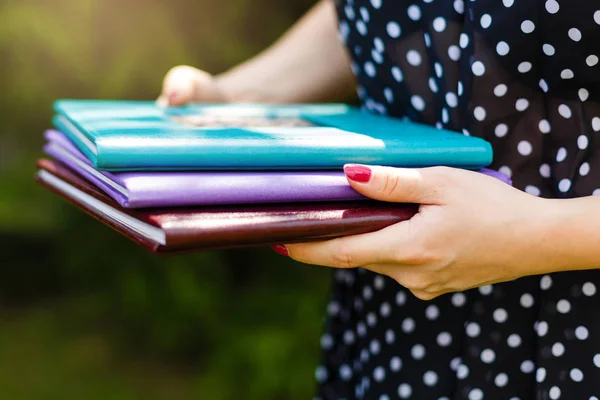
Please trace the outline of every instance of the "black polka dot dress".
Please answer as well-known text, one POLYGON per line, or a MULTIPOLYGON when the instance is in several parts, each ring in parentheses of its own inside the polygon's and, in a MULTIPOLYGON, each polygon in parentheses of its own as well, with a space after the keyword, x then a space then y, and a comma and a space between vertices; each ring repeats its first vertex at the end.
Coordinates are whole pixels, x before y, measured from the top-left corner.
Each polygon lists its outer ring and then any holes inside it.
MULTIPOLYGON (((408 119, 488 139, 495 151, 493 167, 511 176, 516 187, 535 196, 566 198, 600 194, 600 0, 336 0, 340 37, 349 49, 363 107, 371 111, 408 119)), ((318 400, 362 399, 475 400, 490 399, 521 400, 599 400, 600 391, 600 270, 571 272, 531 277, 443 296, 425 303, 392 280, 362 269, 335 271, 333 295, 327 309, 327 326, 320 343, 323 350, 322 364, 317 367, 318 400)))

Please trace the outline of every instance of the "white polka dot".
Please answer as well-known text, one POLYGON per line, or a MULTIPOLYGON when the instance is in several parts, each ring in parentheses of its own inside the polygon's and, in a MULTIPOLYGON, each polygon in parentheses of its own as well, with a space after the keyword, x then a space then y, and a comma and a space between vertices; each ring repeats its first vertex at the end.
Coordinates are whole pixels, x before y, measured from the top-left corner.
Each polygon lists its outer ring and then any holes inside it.
POLYGON ((509 53, 510 49, 509 45, 504 41, 500 41, 497 45, 496 48, 496 53, 497 51, 498 55, 503 56, 507 55, 509 53))
POLYGON ((407 13, 410 19, 414 21, 416 21, 420 19, 421 17, 421 12, 420 8, 416 5, 412 4, 414 5, 409 6, 407 10, 407 13))
POLYGON ((437 339, 438 346, 445 347, 449 346, 452 342, 452 337, 450 333, 446 332, 442 332, 438 334, 437 339))
POLYGON ((547 0, 545 4, 545 7, 547 11, 551 14, 554 14, 558 12, 560 7, 559 6, 558 2, 555 0, 547 0))
POLYGON ((453 357, 451 361, 450 362, 450 368, 452 371, 456 371, 461 363, 462 362, 460 357, 453 357))
POLYGON ((527 99, 521 98, 516 101, 515 106, 516 110, 521 112, 526 110, 529 106, 529 102, 527 99))
POLYGON ((403 80, 403 75, 401 71, 398 67, 395 66, 391 68, 391 72, 394 79, 398 82, 402 82, 403 80))
POLYGON ((384 51, 385 49, 384 43, 382 39, 378 37, 375 37, 374 40, 373 39, 375 49, 380 53, 384 51))
POLYGON ((429 83, 429 87, 430 89, 433 93, 437 93, 438 89, 437 83, 436 83, 434 78, 432 77, 430 77, 428 83, 429 83))
POLYGON ((443 73, 443 69, 442 65, 438 62, 437 61, 434 65, 434 69, 437 77, 440 78, 442 77, 443 73))
POLYGON ((378 9, 380 8, 382 4, 382 0, 371 0, 371 2, 372 6, 376 9, 378 9))
POLYGON ((462 0, 455 0, 454 3, 454 7, 455 11, 459 14, 463 14, 464 12, 464 1, 462 0))
POLYGON ((572 117, 572 112, 570 108, 566 105, 565 104, 561 104, 558 108, 558 111, 560 115, 567 119, 572 117))
POLYGON ((598 56, 594 55, 591 55, 586 58, 586 64, 591 67, 596 65, 597 63, 598 65, 599 60, 598 56))
POLYGON ((538 125, 540 132, 546 134, 550 132, 551 131, 551 127, 549 121, 544 119, 540 121, 538 125))
POLYGON ((558 187, 560 191, 564 193, 569 191, 571 187, 571 182, 570 180, 565 178, 560 181, 558 187))
POLYGON ((323 334, 321 337, 320 342, 321 346, 324 350, 328 350, 332 348, 334 342, 332 336, 328 334, 323 334))
POLYGON ((477 61, 473 63, 471 68, 474 75, 478 76, 482 76, 485 72, 485 66, 481 61, 477 61))
POLYGON ((540 167, 540 175, 544 178, 549 178, 551 174, 551 169, 549 165, 550 164, 542 164, 540 167))
POLYGON ((403 399, 405 399, 409 398, 412 394, 412 389, 410 385, 406 383, 404 383, 399 385, 398 390, 398 396, 403 399))
POLYGON ((517 334, 511 334, 507 339, 507 343, 509 347, 514 348, 515 348, 521 345, 522 341, 521 337, 517 334))
POLYGON ((498 97, 500 97, 504 96, 507 92, 508 87, 504 84, 498 84, 494 89, 494 95, 498 97))
POLYGON ((518 143, 517 149, 519 153, 520 154, 524 156, 530 155, 532 151, 532 146, 530 142, 523 140, 518 143))
POLYGON ((380 353, 381 346, 378 340, 375 339, 371 341, 369 346, 370 352, 374 355, 376 355, 380 353))
POLYGON ((550 389, 549 394, 549 396, 551 400, 555 400, 559 399, 561 395, 561 391, 559 387, 555 386, 554 386, 550 389))
POLYGON ((558 357, 562 356, 564 354, 565 350, 565 348, 563 344, 559 342, 557 342, 552 346, 552 350, 551 351, 553 355, 553 356, 558 357))
POLYGON ((362 18, 365 22, 369 22, 370 20, 370 16, 368 10, 364 7, 360 7, 360 11, 359 9, 362 18))
POLYGON ((390 370, 394 371, 392 372, 397 372, 401 369, 402 365, 402 362, 400 358, 396 356, 395 356, 391 358, 390 363, 390 370))
POLYGON ((539 383, 543 382, 546 376, 546 372, 545 368, 541 367, 543 368, 538 368, 536 371, 536 381, 539 383))
POLYGON ((487 14, 483 14, 480 20, 480 21, 482 28, 486 29, 489 28, 492 22, 492 18, 491 15, 487 14))
POLYGON ((545 80, 543 79, 542 78, 539 82, 539 86, 544 92, 548 92, 549 88, 545 80))
POLYGON ((597 132, 600 131, 600 118, 598 117, 594 117, 592 120, 592 129, 597 132))
POLYGON ((560 75, 562 79, 572 79, 574 76, 574 74, 572 70, 568 69, 564 69, 561 73, 560 75))
POLYGON ((372 59, 379 64, 382 64, 383 62, 383 55, 376 50, 377 49, 372 49, 371 54, 372 59))
POLYGON ((373 294, 373 292, 370 286, 365 286, 363 289, 363 298, 364 296, 365 300, 369 300, 372 298, 373 294))
POLYGON ((469 374, 469 370, 467 366, 463 364, 460 364, 457 369, 457 378, 460 379, 465 379, 469 374))
POLYGON ((597 10, 594 14, 594 20, 599 26, 600 24, 600 10, 597 10))
POLYGON ((445 108, 443 108, 442 111, 442 119, 443 123, 447 124, 449 121, 449 114, 447 109, 445 108))
POLYGON ((472 338, 479 336, 481 330, 479 325, 475 322, 471 322, 466 325, 465 331, 466 330, 467 335, 472 338))
POLYGON ((459 42, 460 47, 464 49, 465 48, 468 46, 469 42, 469 36, 465 33, 461 33, 460 37, 459 42))
POLYGON ((418 111, 422 111, 424 110, 426 105, 425 102, 422 97, 421 97, 417 95, 413 95, 412 97, 411 95, 411 103, 416 110, 418 111))
POLYGON ((481 361, 488 364, 492 363, 495 359, 496 357, 495 352, 491 349, 486 349, 481 352, 481 361))
POLYGON ((483 107, 479 106, 474 108, 474 115, 477 120, 480 121, 481 121, 485 120, 486 116, 486 111, 483 107))
POLYGON ((503 387, 507 385, 508 381, 508 375, 505 373, 499 373, 495 378, 494 383, 499 387, 503 387))
POLYGON ((403 291, 399 291, 396 295, 396 304, 399 306, 401 306, 405 304, 406 302, 406 293, 403 291))
POLYGON ((371 61, 367 61, 364 65, 364 70, 368 77, 374 77, 376 74, 376 69, 374 65, 371 61))
POLYGON ((373 377, 376 382, 382 382, 385 378, 385 370, 383 367, 379 366, 373 370, 373 377))
POLYGON ((552 45, 548 44, 544 44, 542 47, 543 53, 549 56, 553 56, 555 53, 555 49, 552 45))
POLYGON ((493 319, 498 323, 504 323, 507 319, 508 318, 508 314, 506 310, 502 308, 497 308, 493 313, 493 319))
POLYGON ((502 123, 500 124, 498 124, 495 128, 495 135, 498 137, 505 137, 508 132, 508 127, 506 124, 502 123))
POLYGON ((401 30, 400 26, 397 22, 393 21, 389 21, 386 27, 386 30, 388 34, 391 38, 398 38, 401 34, 401 30))
POLYGON ((584 102, 589 98, 589 92, 587 89, 583 88, 582 88, 578 90, 578 95, 581 101, 584 102))
POLYGON ((525 192, 534 196, 536 196, 536 197, 541 195, 541 192, 539 188, 535 186, 531 185, 527 185, 525 188, 525 192))
POLYGON ((452 296, 451 300, 452 304, 456 307, 462 307, 466 302, 466 296, 462 293, 454 293, 452 296))
POLYGON ((339 374, 342 379, 342 380, 347 381, 351 379, 352 377, 352 370, 349 366, 344 364, 344 365, 341 366, 339 370, 339 374))
POLYGON ((526 360, 522 362, 520 366, 520 370, 524 373, 530 373, 534 371, 535 366, 533 362, 529 360, 526 360))
POLYGON ((473 389, 469 392, 468 397, 469 400, 482 400, 484 397, 483 391, 481 389, 477 388, 473 389))
POLYGON ((512 177, 512 170, 507 166, 502 166, 497 170, 500 172, 505 175, 509 177, 509 178, 512 177))
POLYGON ((409 50, 407 53, 407 60, 409 64, 416 67, 417 66, 421 65, 422 61, 422 58, 420 53, 415 50, 409 50))
POLYGON ((448 105, 448 106, 453 108, 456 107, 458 103, 458 99, 456 94, 452 92, 448 92, 445 97, 446 98, 446 102, 448 105))
POLYGON ((438 318, 439 316, 439 308, 435 305, 430 305, 425 309, 426 318, 430 320, 434 320, 438 318))
POLYGON ((389 329, 388 329, 385 334, 385 340, 387 344, 393 344, 395 341, 395 334, 393 330, 389 329))
POLYGON ((579 170, 579 174, 582 176, 587 176, 590 171, 590 164, 586 162, 585 162, 580 166, 579 170))
POLYGON ((366 324, 365 326, 364 322, 359 322, 357 325, 357 331, 358 335, 362 337, 366 336, 367 331, 366 324))
POLYGON ((588 140, 587 136, 583 135, 580 135, 577 140, 578 148, 582 150, 586 149, 588 146, 589 141, 588 140))
POLYGON ((563 314, 569 313, 571 309, 571 305, 569 301, 565 299, 562 299, 557 302, 557 311, 563 314))
POLYGON ((377 318, 375 314, 371 312, 369 312, 366 317, 367 323, 370 327, 371 327, 375 326, 377 322, 377 318))
POLYGON ((346 5, 344 9, 346 16, 349 20, 354 20, 355 16, 355 14, 354 10, 350 5, 346 5))
POLYGON ((455 45, 451 45, 448 49, 448 55, 450 59, 454 61, 458 61, 460 58, 460 49, 459 47, 455 45))
POLYGON ((390 104, 394 102, 394 98, 393 91, 391 88, 388 87, 384 89, 384 97, 385 97, 388 104, 390 104))
POLYGON ((391 313, 391 307, 389 303, 387 302, 383 302, 380 307, 380 315, 385 318, 389 317, 389 316, 391 313))
POLYGON ((568 32, 568 36, 574 41, 578 42, 581 40, 582 36, 581 32, 579 29, 575 28, 571 28, 568 32))
POLYGON ((356 23, 356 27, 358 32, 363 36, 365 36, 367 32, 367 28, 365 24, 362 20, 358 20, 356 23))
POLYGON ((545 321, 540 321, 537 325, 536 331, 538 336, 543 337, 546 335, 549 329, 549 326, 547 322, 545 321))
POLYGON ((580 369, 576 368, 573 368, 570 372, 570 376, 573 381, 577 382, 581 382, 583 379, 583 373, 580 369))
POLYGON ((598 188, 594 190, 592 194, 592 195, 596 196, 600 196, 600 188, 598 188))
POLYGON ((599 368, 600 368, 600 353, 598 354, 596 354, 593 358, 594 365, 599 368))
POLYGON ((581 340, 585 340, 588 338, 589 334, 589 333, 588 329, 584 326, 578 326, 575 330, 575 335, 577 339, 581 340))
POLYGON ((562 147, 557 151, 556 161, 559 162, 561 162, 565 160, 567 156, 567 152, 566 148, 562 147))
POLYGON ((411 317, 404 319, 402 323, 402 330, 406 333, 410 333, 414 331, 415 327, 415 322, 411 317))
POLYGON ((535 27, 535 26, 533 22, 529 20, 526 20, 522 22, 521 27, 522 32, 528 34, 534 31, 535 27))
POLYGON ((432 387, 435 386, 438 381, 438 377, 436 373, 433 371, 428 371, 423 375, 423 380, 426 386, 432 387))
POLYGON ((514 0, 503 0, 503 5, 508 8, 512 6, 514 4, 514 0))
POLYGON ((425 350, 424 346, 420 344, 415 344, 411 349, 411 354, 414 359, 418 360, 422 359, 425 355, 425 350))
POLYGON ((433 29, 437 32, 443 32, 446 28, 446 20, 442 17, 438 17, 433 20, 433 29))
POLYGON ((322 382, 326 381, 328 377, 328 373, 326 368, 322 366, 318 366, 315 371, 315 377, 318 382, 322 382))
POLYGON ((590 282, 587 282, 582 285, 582 290, 583 294, 589 297, 594 296, 596 293, 596 287, 594 283, 590 282))
POLYGON ((530 308, 532 307, 534 303, 534 299, 532 295, 528 293, 524 293, 520 298, 520 303, 522 307, 526 308, 530 308))
POLYGON ((355 336, 353 331, 349 330, 347 330, 344 334, 344 338, 343 336, 344 342, 348 345, 349 345, 353 344, 355 340, 355 336))
POLYGON ((489 295, 491 294, 493 290, 493 286, 491 285, 485 285, 478 288, 479 292, 483 295, 489 295))
POLYGON ((520 73, 526 73, 530 71, 532 67, 532 65, 530 62, 526 61, 525 61, 519 64, 517 68, 520 73))

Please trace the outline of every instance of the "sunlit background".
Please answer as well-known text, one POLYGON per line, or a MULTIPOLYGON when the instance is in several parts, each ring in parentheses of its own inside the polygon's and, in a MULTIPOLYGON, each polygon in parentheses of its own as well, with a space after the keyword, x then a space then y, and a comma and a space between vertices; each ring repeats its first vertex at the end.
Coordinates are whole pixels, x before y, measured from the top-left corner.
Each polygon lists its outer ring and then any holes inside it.
POLYGON ((33 179, 35 160, 41 156, 42 131, 49 127, 52 101, 59 98, 155 99, 163 76, 172 65, 190 64, 216 73, 243 60, 269 44, 311 5, 311 0, 0 0, 0 399, 309 399, 313 393, 313 371, 319 356, 318 342, 331 272, 295 264, 266 249, 206 253, 180 256, 153 256, 35 184, 33 179))

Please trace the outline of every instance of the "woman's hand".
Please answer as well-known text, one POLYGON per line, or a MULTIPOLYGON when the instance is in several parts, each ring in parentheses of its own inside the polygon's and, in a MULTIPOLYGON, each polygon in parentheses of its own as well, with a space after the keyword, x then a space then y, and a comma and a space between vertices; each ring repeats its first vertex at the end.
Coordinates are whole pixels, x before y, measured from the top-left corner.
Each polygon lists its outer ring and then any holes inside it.
POLYGON ((193 102, 210 102, 221 103, 230 101, 224 89, 220 87, 219 80, 212 75, 204 71, 188 66, 178 66, 171 69, 166 75, 164 79, 161 94, 157 101, 160 106, 181 106, 193 102))
POLYGON ((344 170, 352 187, 364 195, 381 201, 416 203, 422 204, 418 213, 412 219, 372 233, 313 243, 293 244, 278 248, 279 252, 288 253, 292 258, 305 263, 341 268, 363 267, 391 277, 422 299, 431 299, 447 292, 460 291, 488 284, 516 279, 522 276, 551 272, 540 270, 540 266, 553 266, 548 237, 553 234, 547 223, 556 203, 529 195, 493 178, 474 172, 443 167, 408 169, 347 165, 344 170))

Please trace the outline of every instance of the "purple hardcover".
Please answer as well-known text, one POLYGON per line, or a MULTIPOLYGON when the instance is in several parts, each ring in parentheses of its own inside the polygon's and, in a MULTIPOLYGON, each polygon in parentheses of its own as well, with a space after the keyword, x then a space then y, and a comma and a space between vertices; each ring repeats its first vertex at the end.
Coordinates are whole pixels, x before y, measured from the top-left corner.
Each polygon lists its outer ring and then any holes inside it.
MULTIPOLYGON (((278 203, 334 201, 353 201, 367 199, 350 187, 343 171, 311 171, 227 172, 223 171, 213 172, 194 171, 190 172, 109 172, 96 170, 88 159, 60 131, 50 130, 45 132, 46 143, 44 151, 79 174, 114 199, 124 208, 171 207, 203 205, 278 203)), ((510 184, 510 178, 499 172, 485 169, 480 171, 510 184)))

